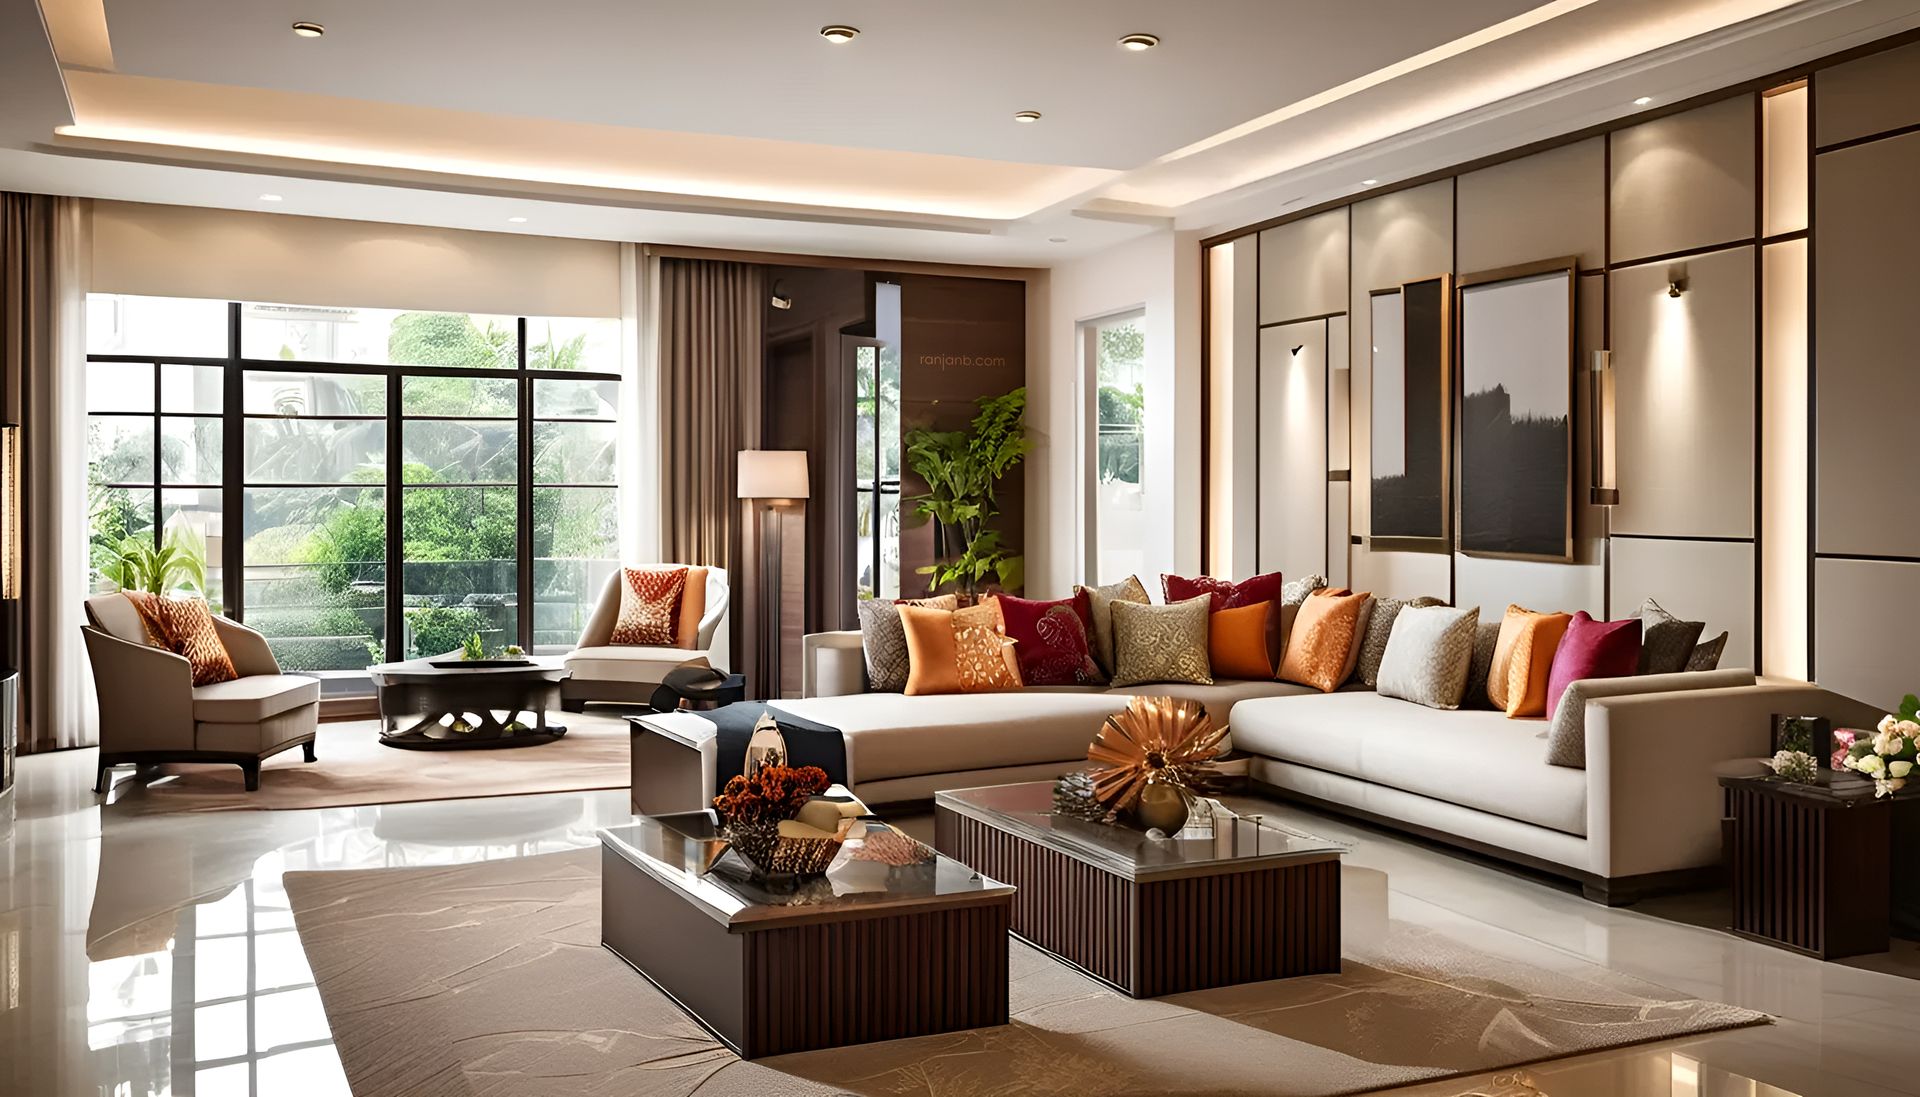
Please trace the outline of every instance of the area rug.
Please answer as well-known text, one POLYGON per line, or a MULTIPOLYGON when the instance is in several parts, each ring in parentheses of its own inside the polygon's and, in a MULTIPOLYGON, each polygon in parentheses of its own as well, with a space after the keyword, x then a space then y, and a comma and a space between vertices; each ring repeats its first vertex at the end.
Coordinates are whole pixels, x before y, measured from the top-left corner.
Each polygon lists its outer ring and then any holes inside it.
POLYGON ((1016 941, 1011 954, 1010 1025, 742 1062, 600 944, 598 849, 450 867, 287 873, 285 886, 348 1080, 356 1097, 538 1097, 544 1095, 920 1094, 965 1097, 982 1094, 1345 1094, 1499 1069, 1580 1053, 1766 1022, 1764 1014, 1698 1000, 1596 967, 1516 936, 1493 949, 1399 921, 1365 944, 1349 944, 1342 974, 1267 982, 1139 1002, 1115 993, 1016 941))
POLYGON ((622 717, 598 713, 565 715, 569 732, 551 743, 506 749, 431 751, 399 749, 380 745, 375 719, 321 723, 316 740, 317 761, 306 764, 299 749, 282 752, 263 763, 258 791, 246 792, 240 768, 234 765, 168 764, 152 779, 133 776, 131 770, 118 770, 111 806, 120 812, 200 812, 263 809, 306 809, 630 787, 630 732, 622 717))

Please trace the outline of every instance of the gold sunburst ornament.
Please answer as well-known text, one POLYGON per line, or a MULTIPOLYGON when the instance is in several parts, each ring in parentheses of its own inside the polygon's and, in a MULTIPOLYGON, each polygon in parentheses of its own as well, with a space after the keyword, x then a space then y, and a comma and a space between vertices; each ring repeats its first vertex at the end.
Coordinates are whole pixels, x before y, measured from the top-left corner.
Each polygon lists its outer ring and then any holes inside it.
POLYGON ((1219 776, 1216 760, 1227 731, 1214 726, 1204 706, 1194 701, 1164 696, 1132 698, 1126 710, 1107 718, 1087 754, 1096 767, 1092 774, 1094 798, 1113 812, 1136 811, 1148 785, 1165 785, 1187 797, 1206 792, 1219 776))

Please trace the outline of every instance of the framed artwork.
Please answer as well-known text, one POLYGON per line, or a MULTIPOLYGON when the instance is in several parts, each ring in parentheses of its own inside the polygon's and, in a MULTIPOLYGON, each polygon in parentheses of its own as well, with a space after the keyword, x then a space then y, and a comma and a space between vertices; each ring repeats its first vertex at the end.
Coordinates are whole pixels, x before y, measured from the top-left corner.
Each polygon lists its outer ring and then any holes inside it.
POLYGON ((1369 547, 1378 551, 1451 551, 1452 484, 1451 453, 1452 386, 1449 275, 1440 275, 1371 294, 1370 504, 1369 547))
POLYGON ((1572 457, 1575 361, 1575 284, 1578 260, 1571 257, 1462 277, 1458 288, 1460 432, 1457 522, 1459 551, 1472 555, 1557 562, 1572 562, 1572 457))

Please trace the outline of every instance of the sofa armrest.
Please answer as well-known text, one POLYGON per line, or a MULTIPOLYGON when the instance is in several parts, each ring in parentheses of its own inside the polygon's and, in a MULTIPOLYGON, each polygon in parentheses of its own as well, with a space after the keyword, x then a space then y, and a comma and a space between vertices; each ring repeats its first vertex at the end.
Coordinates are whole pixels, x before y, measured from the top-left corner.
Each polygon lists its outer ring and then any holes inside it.
POLYGON ((282 671, 266 639, 261 633, 223 616, 215 615, 213 619, 215 629, 239 676, 278 675, 282 671))
POLYGON ((1588 777, 1588 836, 1592 873, 1609 878, 1708 866, 1720 862, 1722 802, 1713 768, 1726 761, 1767 755, 1773 714, 1826 716, 1838 725, 1868 725, 1878 718, 1868 706, 1807 683, 1765 682, 1751 686, 1615 696, 1589 700, 1586 716, 1586 770, 1588 777))
POLYGON ((803 639, 803 697, 840 696, 866 692, 865 664, 861 633, 857 630, 807 634, 803 639))
POLYGON ((194 742, 192 667, 186 658, 163 649, 122 640, 93 627, 82 627, 98 700, 101 751, 108 754, 135 751, 193 749, 194 742))

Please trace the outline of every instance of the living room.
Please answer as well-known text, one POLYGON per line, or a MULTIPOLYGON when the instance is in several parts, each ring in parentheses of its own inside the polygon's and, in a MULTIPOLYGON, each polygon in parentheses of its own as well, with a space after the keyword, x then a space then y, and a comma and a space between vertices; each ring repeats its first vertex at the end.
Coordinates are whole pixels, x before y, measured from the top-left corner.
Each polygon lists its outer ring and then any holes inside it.
POLYGON ((1897 1050, 1920 1001, 1920 893, 1895 866, 1920 796, 1920 672, 1902 636, 1920 600, 1920 504, 1907 439, 1915 321, 1895 259, 1920 245, 1920 5, 1874 0, 1096 4, 904 12, 891 5, 520 5, 3 0, 0 71, 0 1092, 25 1094, 1104 1093, 1797 1095, 1920 1093, 1897 1050))

